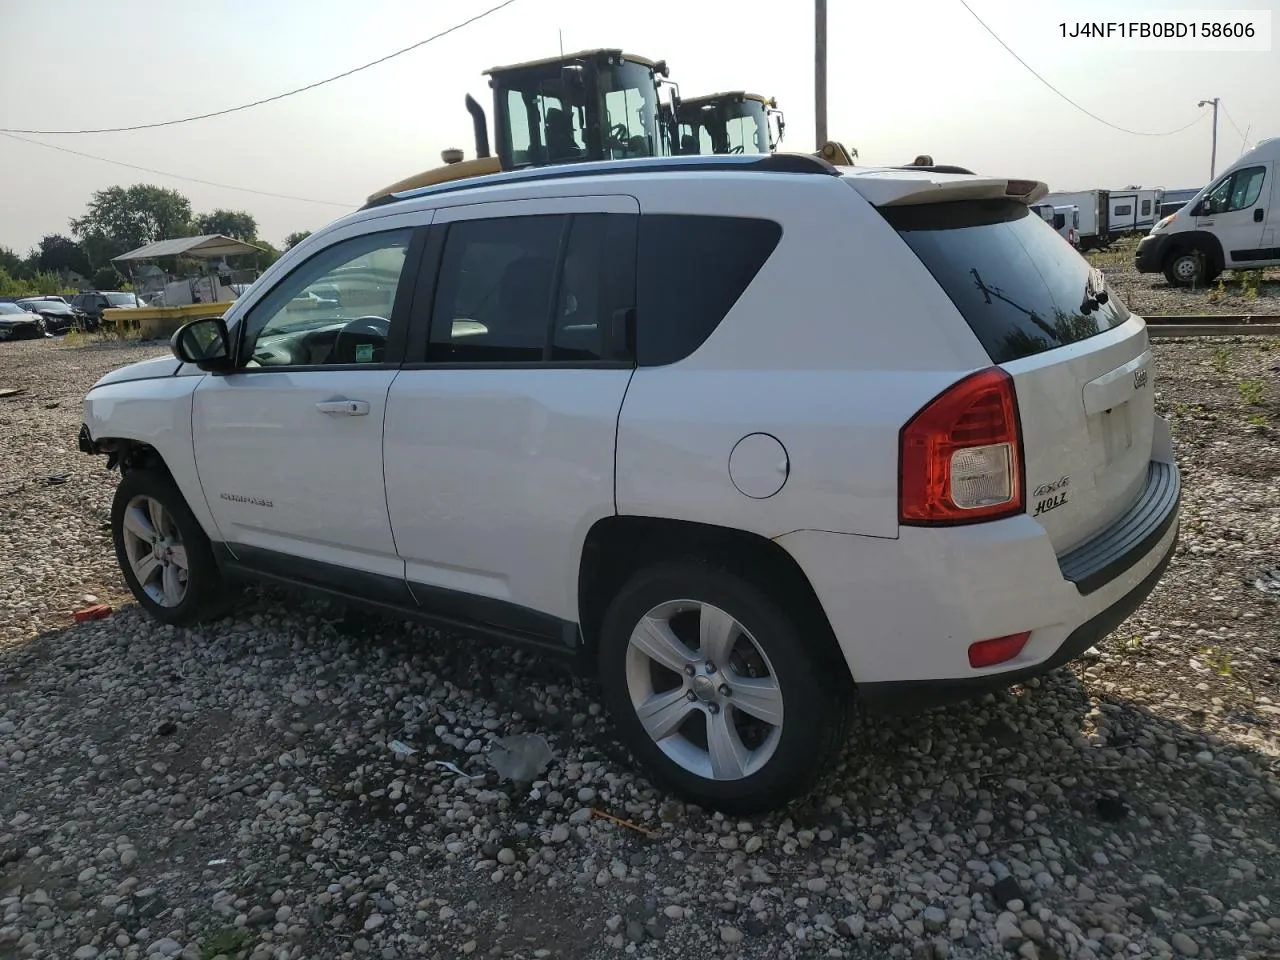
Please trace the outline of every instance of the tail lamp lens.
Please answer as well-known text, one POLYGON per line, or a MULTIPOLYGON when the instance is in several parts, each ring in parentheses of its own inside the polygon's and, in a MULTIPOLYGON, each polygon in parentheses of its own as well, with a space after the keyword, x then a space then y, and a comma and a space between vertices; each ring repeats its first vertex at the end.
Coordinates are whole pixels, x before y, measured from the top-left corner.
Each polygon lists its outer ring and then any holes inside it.
POLYGON ((1016 398, 1011 377, 994 366, 962 379, 928 404, 903 428, 900 438, 900 522, 907 525, 957 524, 995 519, 1023 512, 1022 453, 1016 398))

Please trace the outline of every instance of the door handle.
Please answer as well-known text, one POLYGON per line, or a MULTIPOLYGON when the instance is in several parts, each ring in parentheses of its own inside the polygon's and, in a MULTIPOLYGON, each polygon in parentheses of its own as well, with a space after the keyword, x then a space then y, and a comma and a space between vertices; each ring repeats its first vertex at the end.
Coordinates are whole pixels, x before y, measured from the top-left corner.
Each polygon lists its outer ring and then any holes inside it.
POLYGON ((357 416, 367 416, 371 407, 367 401, 342 399, 318 402, 314 405, 317 410, 328 415, 357 416))
POLYGON ((1265 215, 1265 209, 1259 208, 1254 210, 1253 217, 1254 222, 1263 222, 1265 215))

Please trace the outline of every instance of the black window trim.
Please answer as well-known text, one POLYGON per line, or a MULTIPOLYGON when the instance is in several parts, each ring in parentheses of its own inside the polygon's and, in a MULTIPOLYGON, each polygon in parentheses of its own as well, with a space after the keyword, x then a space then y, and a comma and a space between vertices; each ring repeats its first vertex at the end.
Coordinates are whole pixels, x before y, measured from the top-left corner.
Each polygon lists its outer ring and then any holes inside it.
POLYGON ((1268 171, 1268 164, 1262 163, 1240 168, 1232 173, 1230 186, 1227 192, 1227 199, 1228 205, 1221 213, 1236 213, 1246 211, 1257 206, 1262 194, 1262 189, 1265 184, 1268 171), (1238 182, 1243 174, 1250 173, 1261 170, 1262 174, 1257 193, 1254 197, 1253 201, 1234 207, 1230 205, 1238 182))
POLYGON ((600 369, 624 370, 636 368, 635 359, 558 360, 549 358, 553 347, 554 311, 558 300, 568 242, 576 217, 583 215, 609 215, 639 218, 642 214, 603 210, 580 210, 557 212, 553 211, 514 212, 478 217, 470 217, 433 224, 427 228, 415 292, 412 301, 407 344, 400 368, 404 370, 509 370, 532 369, 545 370, 600 369), (455 361, 430 359, 431 323, 438 291, 444 250, 450 229, 456 224, 526 216, 556 216, 566 218, 556 253, 556 271, 548 314, 547 333, 541 360, 500 361, 455 361))
POLYGON ((296 265, 260 296, 238 319, 233 337, 235 364, 231 369, 213 372, 218 376, 288 372, 315 372, 365 370, 395 370, 402 369, 411 318, 410 307, 419 278, 415 269, 421 260, 429 227, 424 226, 403 225, 344 237, 322 247, 296 265), (281 365, 248 367, 241 363, 249 317, 271 294, 319 256, 346 242, 383 234, 401 233, 407 230, 411 233, 393 304, 385 360, 379 363, 340 363, 281 365), (409 270, 415 270, 414 276, 406 276, 409 270))

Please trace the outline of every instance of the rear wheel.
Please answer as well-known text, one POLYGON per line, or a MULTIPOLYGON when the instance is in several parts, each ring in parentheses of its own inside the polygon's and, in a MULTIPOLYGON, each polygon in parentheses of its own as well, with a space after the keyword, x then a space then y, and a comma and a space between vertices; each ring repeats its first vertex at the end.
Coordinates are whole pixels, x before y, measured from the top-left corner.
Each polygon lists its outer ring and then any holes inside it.
POLYGON ((751 813, 775 808, 807 792, 833 764, 845 739, 848 711, 847 688, 831 681, 825 659, 764 589, 727 570, 696 562, 658 564, 635 575, 614 598, 604 619, 599 650, 600 675, 606 702, 630 748, 654 777, 694 803, 732 813, 751 813))
POLYGON ((161 470, 137 468, 125 472, 115 494, 112 510, 112 529, 116 553, 124 578, 138 602, 156 619, 175 625, 186 625, 214 618, 222 612, 228 596, 208 539, 171 478, 161 470))

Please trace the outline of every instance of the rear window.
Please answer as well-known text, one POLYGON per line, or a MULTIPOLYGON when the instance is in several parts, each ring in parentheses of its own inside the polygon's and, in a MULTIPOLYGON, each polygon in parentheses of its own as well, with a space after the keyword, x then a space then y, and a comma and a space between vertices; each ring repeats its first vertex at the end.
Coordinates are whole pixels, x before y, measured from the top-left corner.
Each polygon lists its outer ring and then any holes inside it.
POLYGON ((1101 276, 1050 226, 1017 201, 992 200, 881 208, 882 213, 946 292, 995 363, 1004 363, 1087 339, 1124 322, 1130 313, 1110 290, 1105 304, 1090 299, 1102 284, 1101 276))

